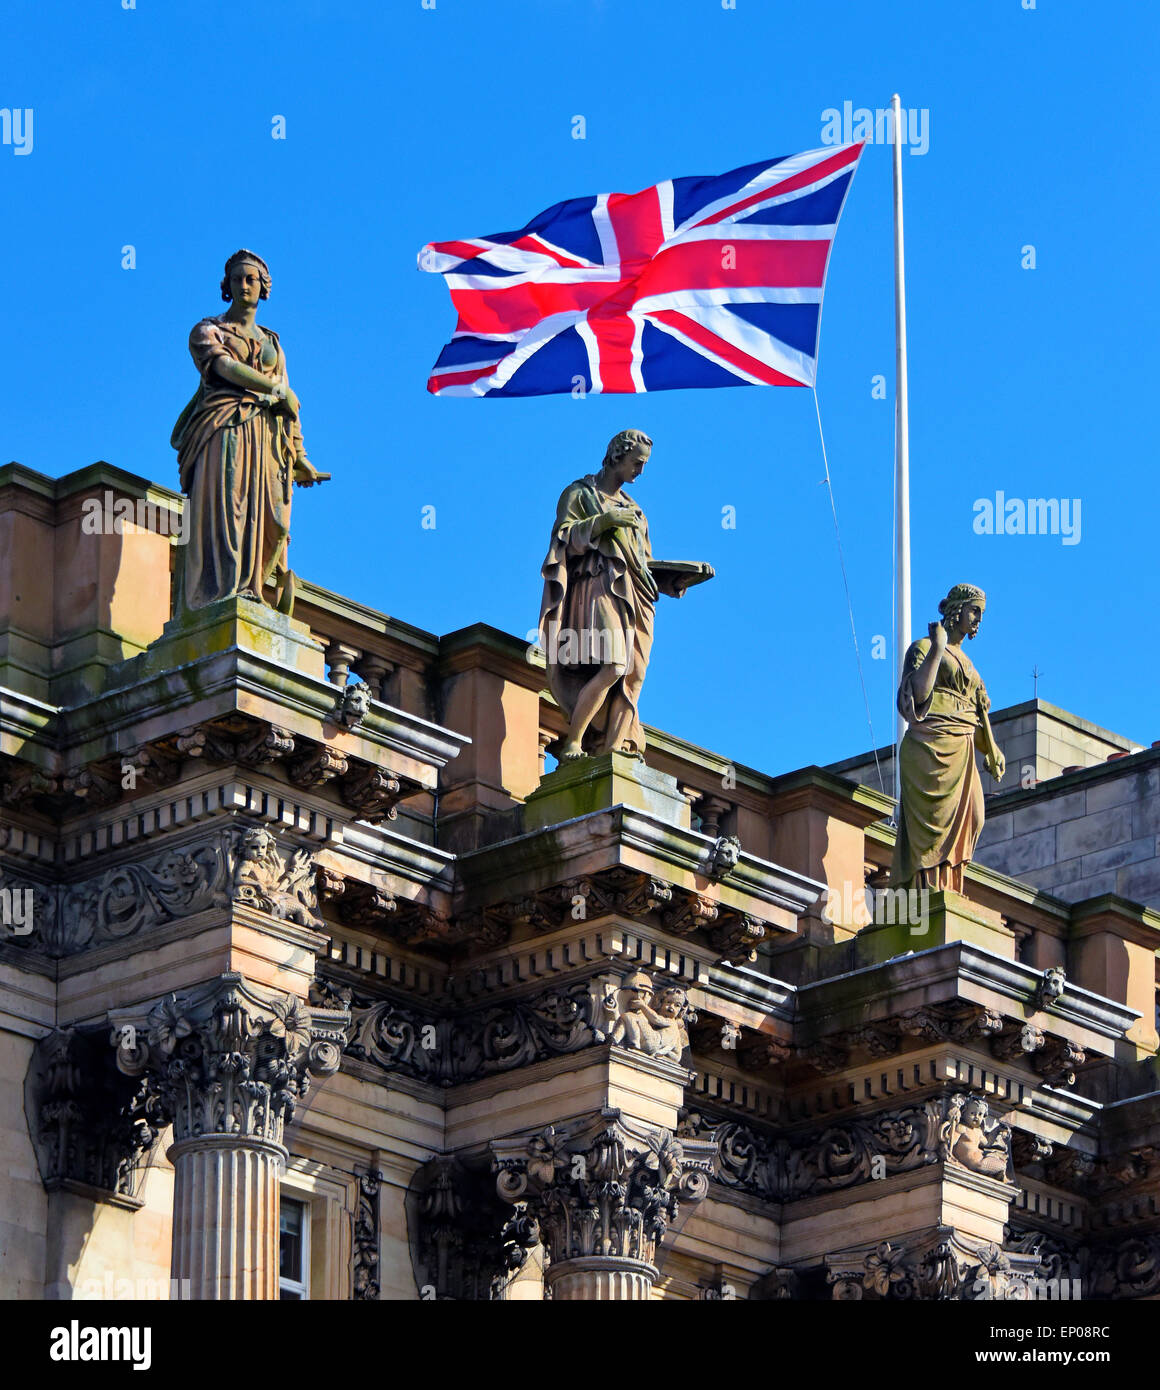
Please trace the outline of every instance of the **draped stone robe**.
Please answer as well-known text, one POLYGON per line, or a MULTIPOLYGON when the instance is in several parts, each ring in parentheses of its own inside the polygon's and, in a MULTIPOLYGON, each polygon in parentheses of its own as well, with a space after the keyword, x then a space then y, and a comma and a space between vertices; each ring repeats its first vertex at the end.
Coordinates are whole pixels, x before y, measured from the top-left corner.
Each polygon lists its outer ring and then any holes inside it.
POLYGON ((914 679, 930 648, 930 638, 923 638, 911 645, 906 654, 898 695, 898 709, 909 725, 899 752, 901 799, 900 822, 891 873, 891 886, 962 890, 963 866, 971 860, 984 820, 984 797, 974 754, 982 727, 982 716, 991 707, 982 679, 960 646, 945 647, 932 693, 924 705, 915 704, 914 679))
POLYGON ((258 393, 220 377, 214 364, 223 358, 240 362, 268 379, 272 387, 287 383, 285 360, 276 332, 258 325, 261 340, 251 339, 223 315, 204 319, 192 329, 188 345, 201 377, 199 388, 177 421, 170 443, 177 449, 180 482, 191 509, 189 539, 179 555, 178 607, 198 608, 242 592, 269 603, 264 585, 278 582, 286 572, 294 461, 304 450, 299 425, 261 401, 258 393))
POLYGON ((646 743, 637 707, 652 644, 658 587, 649 569, 652 555, 644 513, 623 490, 609 496, 597 487, 597 475, 591 474, 572 483, 560 497, 550 548, 542 568, 544 586, 540 624, 541 640, 548 659, 549 686, 554 697, 571 720, 580 691, 603 664, 615 664, 621 672, 595 716, 585 741, 593 752, 620 750, 642 754, 646 743), (593 526, 598 516, 614 508, 630 508, 642 522, 640 530, 618 527, 594 538, 593 526))

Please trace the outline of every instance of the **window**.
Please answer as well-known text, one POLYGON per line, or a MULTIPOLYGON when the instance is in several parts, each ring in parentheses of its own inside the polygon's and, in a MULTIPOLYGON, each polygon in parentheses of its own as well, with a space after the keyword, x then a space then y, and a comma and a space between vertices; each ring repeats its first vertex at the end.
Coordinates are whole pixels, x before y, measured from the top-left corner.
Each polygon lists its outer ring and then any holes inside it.
POLYGON ((280 1202, 279 1241, 279 1297, 283 1300, 306 1300, 309 1296, 309 1211, 306 1202, 282 1196, 280 1202))

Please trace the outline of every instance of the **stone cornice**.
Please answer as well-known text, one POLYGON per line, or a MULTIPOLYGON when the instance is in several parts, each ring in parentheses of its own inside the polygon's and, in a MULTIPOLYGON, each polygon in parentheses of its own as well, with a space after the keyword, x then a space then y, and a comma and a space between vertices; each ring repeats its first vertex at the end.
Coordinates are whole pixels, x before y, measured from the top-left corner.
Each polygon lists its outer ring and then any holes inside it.
POLYGON ((546 666, 542 656, 529 661, 526 656, 528 643, 482 622, 445 634, 439 641, 438 671, 441 677, 472 670, 481 670, 499 675, 536 693, 543 691, 547 685, 546 666))
POLYGON ((703 987, 706 993, 721 1001, 731 1003, 742 1009, 791 1022, 798 1013, 797 987, 742 965, 712 964, 709 971, 709 982, 703 987))
POLYGON ((799 916, 824 892, 823 884, 743 852, 731 872, 719 880, 710 879, 708 872, 713 839, 672 825, 644 811, 626 806, 617 806, 514 837, 459 856, 466 901, 483 904, 500 899, 518 879, 524 893, 532 886, 549 886, 583 870, 571 866, 582 857, 610 864, 628 863, 624 850, 634 850, 660 865, 703 881, 705 888, 716 887, 722 901, 739 910, 756 911, 761 903, 799 916))
MULTIPOLYGON (((1042 972, 996 955, 966 941, 954 941, 800 986, 798 994, 801 1021, 818 1020, 818 1036, 856 1026, 918 1004, 958 999, 984 1003, 983 989, 1020 1005, 1020 1016, 1030 1017, 1036 1011, 1028 1006, 1043 978, 1042 972)), ((1135 1011, 1067 982, 1064 995, 1049 1002, 1038 1016, 1048 1023, 1055 1017, 1087 1032, 1090 1042, 1103 1040, 1105 1054, 1139 1016, 1135 1011)))
POLYGON ((153 494, 180 507, 184 500, 181 494, 151 480, 129 472, 104 460, 99 460, 55 479, 14 461, 0 467, 0 489, 13 486, 58 500, 95 487, 109 486, 119 489, 123 495, 145 496, 153 494))
POLYGON ((431 659, 437 655, 439 639, 436 635, 299 577, 297 595, 304 616, 311 610, 336 617, 351 630, 351 635, 373 633, 387 640, 391 647, 398 647, 399 655, 412 655, 409 665, 414 664, 413 652, 421 653, 424 658, 431 659))
POLYGON ((1124 757, 1058 775, 1029 788, 1017 787, 988 796, 987 810, 992 815, 1017 809, 1022 805, 1047 801, 1056 795, 1066 793, 1099 782, 1121 778, 1160 763, 1160 749, 1154 746, 1127 753, 1124 757))
POLYGON ((51 737, 51 729, 60 712, 60 707, 39 700, 27 694, 5 687, 0 687, 0 752, 32 763, 37 767, 46 769, 52 765, 52 755, 46 744, 51 737))
POLYGON ((772 813, 777 814, 804 806, 819 806, 845 821, 865 828, 893 814, 894 800, 866 786, 852 782, 816 765, 811 765, 771 779, 769 786, 772 813))
MULTIPOLYGON (((324 739, 322 725, 332 722, 339 691, 329 680, 290 670, 264 655, 235 646, 194 661, 173 671, 158 672, 122 689, 109 690, 60 711, 54 740, 70 766, 113 755, 139 742, 138 728, 148 716, 153 740, 239 711, 268 721, 311 740, 324 739)), ((373 699, 355 734, 334 734, 334 741, 344 749, 366 745, 368 752, 379 750, 388 764, 392 755, 403 755, 411 775, 424 785, 434 786, 435 772, 471 742, 469 738, 373 699)))
POLYGON ((1117 936, 1153 950, 1160 950, 1160 912, 1114 894, 1105 894, 1075 903, 1071 909, 1071 927, 1069 938, 1073 941, 1104 931, 1111 931, 1117 936))

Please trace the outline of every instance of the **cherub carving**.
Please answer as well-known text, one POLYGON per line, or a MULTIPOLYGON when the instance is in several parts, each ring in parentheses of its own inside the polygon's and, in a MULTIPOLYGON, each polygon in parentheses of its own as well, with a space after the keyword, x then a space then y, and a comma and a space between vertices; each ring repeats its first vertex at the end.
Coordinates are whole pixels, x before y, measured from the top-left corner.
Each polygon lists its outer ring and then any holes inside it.
POLYGON ((686 1025, 692 1018, 684 989, 676 986, 664 987, 653 1007, 654 988, 651 977, 645 972, 637 971, 624 975, 619 990, 609 988, 604 999, 602 1008, 611 1021, 606 1034, 613 1043, 655 1057, 679 1060, 689 1045, 686 1025))
POLYGON ((942 1154, 944 1160, 985 1175, 1003 1179, 1008 1176, 1010 1165, 1011 1132, 1009 1120, 1005 1117, 989 1122, 987 1102, 980 1097, 957 1094, 951 1098, 940 1134, 942 1154))

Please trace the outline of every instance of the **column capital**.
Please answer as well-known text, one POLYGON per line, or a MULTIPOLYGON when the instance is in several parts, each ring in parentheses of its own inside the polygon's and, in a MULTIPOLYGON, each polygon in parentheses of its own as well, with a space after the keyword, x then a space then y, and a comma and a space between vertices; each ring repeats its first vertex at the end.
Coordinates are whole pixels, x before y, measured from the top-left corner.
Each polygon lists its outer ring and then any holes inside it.
POLYGON ((345 1009, 316 1007, 299 998, 258 989, 236 972, 229 972, 190 991, 165 997, 150 1008, 144 1019, 120 1012, 110 1015, 119 1069, 130 1076, 149 1074, 159 1094, 162 1113, 173 1125, 175 1146, 191 1141, 230 1137, 245 1142, 281 1145, 285 1123, 292 1118, 295 1102, 307 1092, 311 1076, 323 1078, 338 1071, 351 1017, 345 1009))
MULTIPOLYGON (((651 1128, 609 1107, 567 1125, 491 1143, 498 1194, 516 1208, 516 1218, 508 1227, 514 1245, 528 1245, 542 1237, 551 1259, 547 1278, 557 1297, 646 1297, 656 1275, 655 1252, 678 1213, 681 1202, 697 1202, 707 1195, 716 1146, 712 1141, 676 1139, 670 1130, 651 1128), (610 1276, 617 1269, 624 1278, 610 1276)), ((513 1248, 508 1262, 518 1265, 520 1252, 513 1248)))

